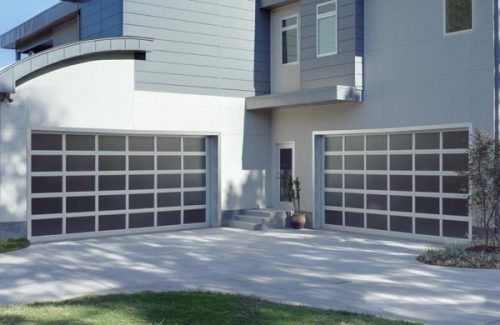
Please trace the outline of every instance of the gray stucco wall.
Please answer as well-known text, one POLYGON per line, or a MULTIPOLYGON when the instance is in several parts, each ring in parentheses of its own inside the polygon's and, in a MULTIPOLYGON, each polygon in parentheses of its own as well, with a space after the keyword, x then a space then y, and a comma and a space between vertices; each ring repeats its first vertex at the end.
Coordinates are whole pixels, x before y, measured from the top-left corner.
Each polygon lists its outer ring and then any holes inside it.
POLYGON ((123 35, 123 0, 94 0, 89 2, 80 4, 80 36, 81 40, 85 40, 108 37, 121 36, 123 35))
POLYGON ((362 65, 364 33, 363 25, 364 7, 364 0, 337 0, 338 28, 338 53, 334 55, 322 57, 317 57, 317 21, 316 9, 318 4, 327 2, 330 0, 301 0, 301 89, 321 88, 336 85, 354 86, 359 88, 363 88, 363 72, 362 65))
POLYGON ((444 36, 443 2, 434 0, 378 0, 365 2, 365 53, 365 77, 364 102, 360 104, 348 104, 274 110, 272 116, 272 130, 273 142, 295 141, 296 173, 302 180, 304 210, 313 210, 312 165, 313 149, 311 132, 325 130, 353 130, 437 125, 461 123, 470 123, 475 127, 494 132, 494 68, 493 15, 493 0, 475 1, 475 26, 473 31, 444 36))
POLYGON ((147 62, 136 62, 136 90, 158 91, 245 97, 268 93, 270 88, 269 73, 269 12, 260 8, 258 0, 243 1, 225 0, 190 1, 164 0, 124 0, 124 35, 146 36, 155 38, 156 50, 147 55, 147 62))

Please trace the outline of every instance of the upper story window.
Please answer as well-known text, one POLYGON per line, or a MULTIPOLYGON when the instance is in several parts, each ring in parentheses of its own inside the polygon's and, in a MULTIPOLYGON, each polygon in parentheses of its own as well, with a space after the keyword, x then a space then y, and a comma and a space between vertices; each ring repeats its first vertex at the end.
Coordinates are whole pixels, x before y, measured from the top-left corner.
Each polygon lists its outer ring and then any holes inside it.
POLYGON ((446 34, 454 33, 458 32, 471 30, 473 27, 473 0, 445 0, 445 30, 446 34))
POLYGON ((317 55, 318 57, 330 55, 337 54, 337 33, 338 29, 337 22, 337 0, 316 5, 317 7, 317 55))
POLYGON ((296 63, 298 60, 298 16, 291 16, 293 17, 286 18, 281 21, 282 52, 282 64, 296 63))

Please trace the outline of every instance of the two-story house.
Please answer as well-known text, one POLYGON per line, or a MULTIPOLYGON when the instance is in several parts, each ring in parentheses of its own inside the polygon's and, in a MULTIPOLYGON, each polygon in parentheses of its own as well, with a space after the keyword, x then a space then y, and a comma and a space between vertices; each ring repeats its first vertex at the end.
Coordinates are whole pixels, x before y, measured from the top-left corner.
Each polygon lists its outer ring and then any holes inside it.
POLYGON ((470 131, 475 127, 498 134, 498 0, 254 0, 93 0, 62 2, 0 36, 2 47, 16 51, 18 60, 0 72, 0 235, 27 236, 33 241, 71 239, 109 235, 231 225, 252 228, 270 221, 271 226, 284 226, 282 211, 291 209, 286 183, 287 176, 299 177, 302 184, 302 210, 307 211, 310 227, 439 240, 467 238, 473 232, 467 197, 456 171, 466 166, 470 131))

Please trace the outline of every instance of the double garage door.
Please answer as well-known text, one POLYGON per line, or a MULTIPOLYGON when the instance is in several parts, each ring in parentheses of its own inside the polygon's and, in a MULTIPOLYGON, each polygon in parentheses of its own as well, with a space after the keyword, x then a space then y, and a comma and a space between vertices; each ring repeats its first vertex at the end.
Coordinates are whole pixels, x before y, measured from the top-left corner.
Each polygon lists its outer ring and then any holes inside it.
POLYGON ((403 132, 363 134, 328 135, 324 137, 324 155, 323 159, 324 177, 323 191, 324 195, 323 224, 325 228, 338 228, 361 229, 365 231, 409 235, 438 237, 469 238, 472 228, 468 207, 468 187, 467 180, 460 177, 457 172, 467 168, 469 135, 468 131, 463 129, 451 129, 449 130, 432 130, 413 132, 403 132))
POLYGON ((36 241, 95 236, 99 234, 112 234, 201 227, 208 226, 208 187, 209 179, 208 166, 208 137, 188 136, 64 133, 33 132, 31 136, 29 186, 30 190, 28 231, 31 239, 36 241))

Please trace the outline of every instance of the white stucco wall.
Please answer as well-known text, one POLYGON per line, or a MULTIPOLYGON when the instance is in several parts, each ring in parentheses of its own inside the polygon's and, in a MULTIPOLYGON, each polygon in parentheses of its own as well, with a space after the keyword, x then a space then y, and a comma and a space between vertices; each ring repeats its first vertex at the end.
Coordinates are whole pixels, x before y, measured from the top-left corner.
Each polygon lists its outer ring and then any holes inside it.
POLYGON ((244 98, 221 97, 134 91, 134 60, 106 60, 88 62, 70 66, 42 75, 18 87, 12 104, 0 104, 0 222, 25 221, 27 210, 27 137, 29 129, 56 128, 94 129, 148 131, 171 131, 220 133, 221 193, 221 209, 234 210, 266 206, 266 178, 269 164, 267 148, 270 142, 268 113, 248 114, 244 108, 244 98))

